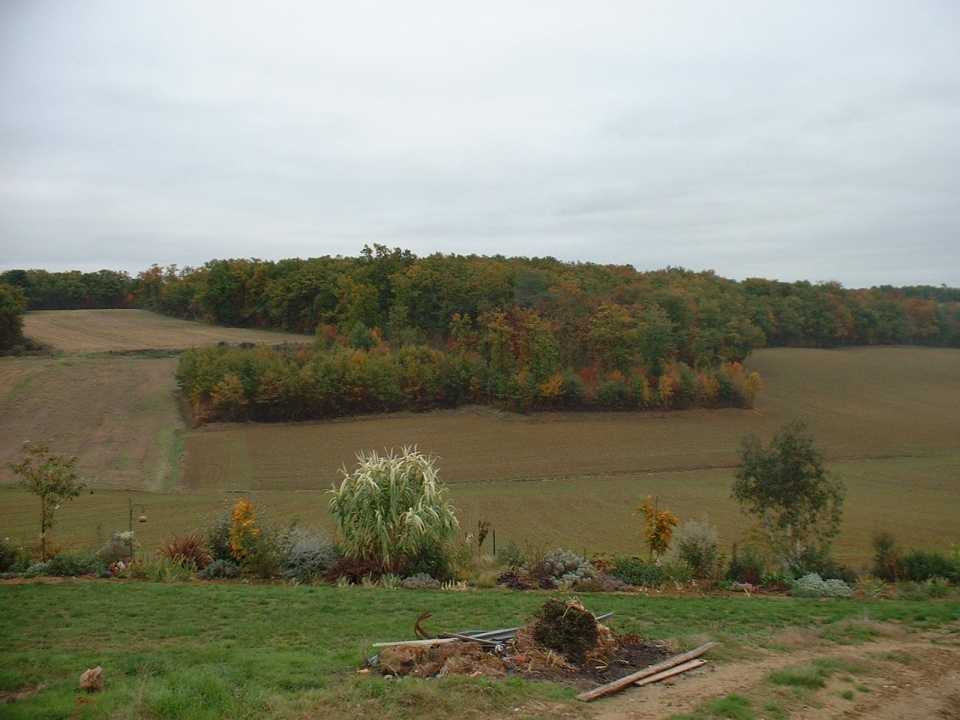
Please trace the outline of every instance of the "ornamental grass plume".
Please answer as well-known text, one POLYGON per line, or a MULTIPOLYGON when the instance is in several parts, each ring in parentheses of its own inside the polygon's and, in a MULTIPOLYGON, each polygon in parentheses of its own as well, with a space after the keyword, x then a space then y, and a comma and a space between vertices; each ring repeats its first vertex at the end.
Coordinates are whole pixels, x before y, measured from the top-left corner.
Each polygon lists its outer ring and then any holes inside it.
POLYGON ((331 489, 330 509, 342 539, 341 547, 347 557, 374 562, 383 573, 392 573, 403 576, 410 567, 425 559, 440 565, 448 564, 459 524, 453 507, 446 500, 446 490, 438 480, 433 456, 425 456, 414 448, 404 447, 398 455, 391 450, 385 456, 372 451, 358 454, 358 466, 352 475, 343 470, 344 478, 339 487, 331 489))

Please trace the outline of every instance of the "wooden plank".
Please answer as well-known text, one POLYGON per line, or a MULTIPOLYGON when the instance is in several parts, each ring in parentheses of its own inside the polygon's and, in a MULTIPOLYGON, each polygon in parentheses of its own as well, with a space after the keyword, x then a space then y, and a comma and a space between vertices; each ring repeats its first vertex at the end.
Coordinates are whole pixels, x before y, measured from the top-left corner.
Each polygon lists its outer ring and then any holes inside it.
POLYGON ((654 683, 697 668, 707 664, 707 661, 700 659, 694 659, 676 667, 639 680, 634 683, 635 686, 643 686, 654 683))
POLYGON ((416 646, 428 646, 448 643, 456 641, 456 638, 449 638, 445 639, 434 639, 420 640, 373 643, 373 647, 390 647, 403 645, 416 646))
POLYGON ((709 642, 695 649, 668 659, 662 662, 631 674, 607 684, 582 693, 576 697, 580 701, 588 702, 607 694, 617 691, 633 684, 638 680, 654 675, 660 672, 682 664, 692 659, 699 657, 719 644, 715 642, 709 642))
POLYGON ((471 642, 489 647, 496 647, 499 643, 494 640, 490 640, 482 637, 476 636, 465 635, 457 633, 441 633, 439 637, 443 639, 457 639, 466 642, 471 642))

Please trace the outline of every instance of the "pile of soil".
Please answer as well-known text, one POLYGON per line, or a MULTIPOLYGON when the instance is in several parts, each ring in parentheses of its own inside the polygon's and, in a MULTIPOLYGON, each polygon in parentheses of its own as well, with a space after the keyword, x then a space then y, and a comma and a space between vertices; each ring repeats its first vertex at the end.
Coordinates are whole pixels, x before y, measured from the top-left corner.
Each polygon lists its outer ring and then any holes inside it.
POLYGON ((574 599, 565 603, 552 599, 537 613, 537 617, 518 630, 515 637, 497 648, 484 648, 473 642, 455 641, 432 645, 400 645, 388 648, 380 654, 377 668, 385 675, 407 675, 424 678, 457 675, 500 677, 519 674, 532 679, 555 682, 579 689, 585 689, 610 682, 665 659, 671 654, 666 644, 643 639, 631 634, 622 636, 600 623, 574 599), (564 643, 569 644, 568 652, 564 652, 564 643), (586 646, 583 637, 591 639, 586 646))

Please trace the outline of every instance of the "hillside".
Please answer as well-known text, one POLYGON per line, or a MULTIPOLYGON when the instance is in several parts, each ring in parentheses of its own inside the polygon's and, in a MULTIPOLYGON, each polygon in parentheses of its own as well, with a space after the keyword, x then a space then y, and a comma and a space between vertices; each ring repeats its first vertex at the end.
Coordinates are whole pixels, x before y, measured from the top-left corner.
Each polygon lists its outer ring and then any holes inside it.
MULTIPOLYGON (((545 545, 564 544, 580 550, 630 551, 636 545, 636 523, 628 513, 647 492, 684 518, 698 518, 705 510, 720 529, 724 543, 740 535, 745 524, 728 494, 741 437, 749 432, 768 438, 785 420, 805 416, 833 471, 840 473, 849 487, 845 529, 837 547, 850 557, 866 553, 870 534, 880 527, 896 531, 905 542, 946 548, 960 537, 955 501, 960 476, 960 351, 928 348, 882 347, 838 350, 770 349, 753 352, 747 366, 760 372, 765 381, 754 410, 519 415, 478 408, 297 424, 211 426, 189 432, 178 414, 173 358, 119 357, 5 358, 0 361, 0 463, 14 459, 24 439, 52 438, 58 451, 80 454, 82 474, 96 493, 62 507, 57 534, 62 540, 89 542, 98 525, 103 533, 125 524, 130 493, 150 508, 150 522, 140 530, 147 543, 203 523, 239 493, 250 495, 277 522, 297 516, 307 524, 326 523, 324 490, 339 477, 339 468, 352 466, 357 450, 414 444, 440 456, 441 477, 450 485, 467 531, 482 517, 491 520, 501 543, 509 539, 545 545)), ((138 311, 59 313, 83 335, 95 336, 111 314, 122 313, 128 329, 99 337, 101 351, 122 350, 125 342, 150 347, 184 345, 174 330, 148 332, 138 311)), ((17 490, 1 490, 0 527, 13 538, 33 535, 31 499, 17 490)), ((199 334, 208 328, 181 321, 169 321, 199 334)), ((3 467, 0 482, 11 483, 12 475, 3 467)))

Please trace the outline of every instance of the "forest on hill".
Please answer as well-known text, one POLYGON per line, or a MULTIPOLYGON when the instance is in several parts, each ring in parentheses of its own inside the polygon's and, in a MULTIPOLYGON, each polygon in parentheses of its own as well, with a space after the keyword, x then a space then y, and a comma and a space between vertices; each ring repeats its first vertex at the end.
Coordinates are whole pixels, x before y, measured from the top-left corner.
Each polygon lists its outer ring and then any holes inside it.
POLYGON ((676 267, 640 273, 630 266, 562 262, 552 258, 493 257, 434 254, 420 259, 409 251, 377 245, 365 248, 358 257, 326 257, 272 261, 252 259, 211 260, 199 268, 153 267, 133 277, 124 272, 105 270, 90 273, 11 269, 0 274, 0 283, 21 288, 29 310, 138 307, 181 318, 242 327, 275 328, 307 333, 329 325, 342 333, 351 331, 358 321, 392 339, 405 334, 448 339, 463 330, 463 322, 477 323, 486 312, 501 312, 513 316, 530 310, 563 331, 563 347, 583 347, 576 339, 602 308, 619 316, 622 308, 644 336, 666 335, 677 357, 689 363, 719 353, 733 359, 758 346, 833 347, 844 345, 909 344, 960 347, 960 289, 941 286, 844 288, 837 283, 784 282, 754 278, 736 282, 707 271, 695 272, 676 267))
POLYGON ((211 260, 199 268, 153 267, 134 277, 115 271, 53 273, 41 270, 11 270, 0 274, 0 282, 22 297, 28 309, 140 307, 175 317, 233 326, 313 333, 317 342, 300 348, 206 348, 185 353, 178 378, 201 416, 207 418, 292 420, 356 412, 446 407, 479 401, 519 409, 542 407, 656 408, 748 405, 759 383, 739 365, 753 348, 777 346, 826 348, 853 345, 902 344, 960 347, 960 289, 930 286, 847 289, 837 283, 783 282, 755 278, 739 281, 678 268, 639 273, 634 267, 562 262, 552 258, 514 258, 434 254, 421 258, 406 250, 375 245, 354 256, 269 261, 250 259, 211 260))

